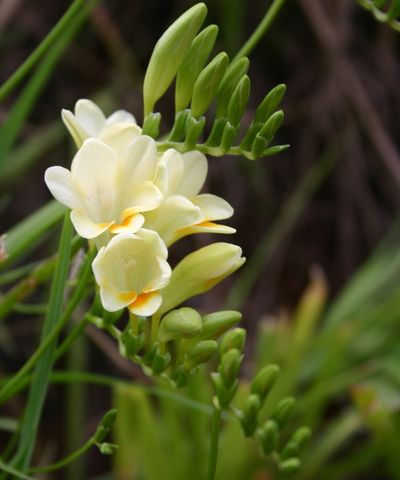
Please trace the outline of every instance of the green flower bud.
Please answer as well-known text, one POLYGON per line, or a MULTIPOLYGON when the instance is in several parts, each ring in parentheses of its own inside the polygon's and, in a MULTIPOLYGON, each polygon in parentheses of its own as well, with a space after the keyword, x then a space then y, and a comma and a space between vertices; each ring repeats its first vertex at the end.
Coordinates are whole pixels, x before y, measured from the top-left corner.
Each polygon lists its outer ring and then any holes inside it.
POLYGON ((309 439, 311 435, 311 429, 307 427, 302 427, 296 430, 285 447, 283 451, 281 456, 282 460, 288 459, 297 456, 304 445, 309 439))
POLYGON ((258 394, 260 397, 262 404, 267 396, 275 383, 278 376, 279 371, 279 367, 276 365, 269 365, 265 367, 256 375, 251 384, 251 393, 258 394))
POLYGON ((213 372, 211 375, 211 378, 215 388, 219 406, 222 409, 227 408, 231 402, 238 388, 239 382, 237 379, 233 381, 231 385, 227 386, 221 377, 220 373, 213 372))
POLYGON ((215 25, 210 25, 198 34, 194 39, 192 43, 185 59, 179 68, 176 79, 175 102, 175 108, 177 112, 183 110, 189 105, 192 95, 193 87, 209 56, 214 45, 218 32, 218 27, 215 25))
POLYGON ((279 468, 282 473, 288 475, 296 473, 300 470, 301 466, 301 461, 297 458, 290 458, 280 463, 279 468))
POLYGON ((270 116, 260 131, 257 136, 260 136, 266 139, 267 144, 271 142, 277 131, 280 127, 282 123, 284 118, 284 114, 281 109, 270 116))
POLYGON ((198 343, 186 353, 185 367, 190 369, 208 361, 212 357, 216 351, 218 346, 217 342, 213 340, 205 340, 198 343))
POLYGON ((226 334, 225 334, 220 344, 220 348, 219 349, 221 357, 230 349, 236 349, 242 352, 244 348, 246 337, 246 331, 242 328, 236 328, 226 334))
POLYGON ((206 144, 209 146, 219 146, 221 141, 225 126, 227 124, 227 120, 228 119, 219 117, 215 119, 209 136, 207 139, 206 144))
POLYGON ((228 105, 232 97, 233 92, 237 86, 240 80, 246 73, 249 67, 250 62, 247 57, 243 57, 235 63, 230 65, 226 73, 219 86, 217 94, 217 117, 222 117, 226 116, 227 112, 228 105))
POLYGON ((218 370, 222 379, 224 383, 227 387, 231 386, 236 379, 237 379, 241 363, 243 356, 240 351, 235 348, 227 351, 223 356, 218 370))
POLYGON ((114 444, 108 443, 103 443, 98 446, 100 453, 104 454, 105 455, 112 455, 118 447, 119 446, 114 444))
POLYGON ((94 435, 94 440, 97 442, 102 442, 106 437, 109 433, 116 419, 117 415, 117 410, 113 409, 112 409, 105 414, 99 424, 94 435))
POLYGON ((258 414, 260 409, 262 405, 259 395, 255 394, 250 394, 247 398, 240 416, 241 425, 245 435, 248 437, 252 435, 255 431, 257 427, 258 419, 258 414))
POLYGON ((255 117, 254 121, 264 123, 276 109, 280 103, 285 93, 286 89, 286 84, 279 84, 270 91, 265 97, 258 107, 256 111, 255 117))
POLYGON ((229 61, 228 56, 225 52, 221 52, 202 70, 195 83, 192 96, 191 109, 192 115, 197 118, 204 114, 208 108, 216 93, 220 83, 226 71, 229 61))
POLYGON ((161 114, 157 112, 158 113, 150 113, 145 117, 143 125, 142 133, 143 135, 147 135, 155 139, 157 138, 159 134, 161 118, 161 114))
POLYGON ((202 338, 211 338, 216 339, 236 324, 240 322, 242 315, 240 312, 234 311, 220 311, 205 315, 202 320, 202 338))
POLYGON ((268 420, 261 429, 260 428, 257 432, 258 441, 259 439, 264 454, 267 455, 271 453, 276 447, 278 439, 278 427, 277 423, 273 420, 268 420))
POLYGON ((243 75, 233 92, 227 108, 227 118, 229 122, 233 125, 237 126, 240 122, 247 104, 250 92, 250 80, 247 75, 243 75))
POLYGON ((169 312, 161 321, 158 333, 159 340, 163 342, 184 338, 190 338, 198 335, 202 333, 202 320, 200 315, 196 310, 186 307, 185 307, 169 312))
POLYGON ((199 3, 188 10, 175 21, 165 32, 158 41, 153 51, 145 76, 143 89, 145 117, 152 112, 155 104, 160 97, 164 94, 172 82, 180 66, 186 57, 194 38, 198 32, 207 14, 207 6, 203 3, 199 3))
POLYGON ((162 314, 170 310, 189 298, 207 291, 222 280, 227 276, 237 270, 244 262, 245 258, 241 256, 242 252, 241 248, 235 245, 222 242, 212 244, 208 245, 186 256, 173 270, 169 284, 162 290, 163 298, 163 302, 158 314, 162 314))
POLYGON ((295 399, 292 397, 286 397, 280 400, 274 409, 271 416, 277 423, 281 430, 287 422, 291 415, 293 411, 295 404, 295 399))

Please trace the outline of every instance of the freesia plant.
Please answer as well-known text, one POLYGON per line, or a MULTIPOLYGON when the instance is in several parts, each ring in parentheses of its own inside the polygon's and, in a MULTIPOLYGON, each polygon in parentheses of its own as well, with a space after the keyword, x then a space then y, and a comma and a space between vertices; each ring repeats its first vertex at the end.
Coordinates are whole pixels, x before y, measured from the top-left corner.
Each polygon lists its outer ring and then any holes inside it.
MULTIPOLYGON (((241 408, 232 406, 239 384, 239 375, 245 344, 246 330, 235 327, 242 317, 237 311, 199 312, 184 303, 193 297, 206 292, 241 267, 245 260, 239 246, 226 242, 212 243, 190 253, 174 266, 169 261, 168 249, 185 236, 204 233, 231 234, 236 230, 223 223, 234 214, 228 201, 213 194, 202 192, 208 172, 208 156, 241 155, 251 160, 278 153, 288 147, 270 145, 283 120, 283 112, 277 109, 285 91, 285 85, 278 85, 264 97, 247 129, 241 123, 250 93, 249 61, 245 55, 246 46, 231 62, 224 51, 209 61, 218 30, 214 24, 201 30, 207 11, 205 4, 201 3, 191 8, 175 21, 156 44, 145 76, 143 90, 144 120, 141 128, 131 113, 119 109, 107 117, 95 103, 87 99, 77 100, 74 111, 62 110, 62 118, 77 148, 70 167, 50 166, 43 177, 51 194, 66 210, 55 205, 54 222, 65 212, 64 223, 57 260, 47 266, 50 275, 54 270, 53 284, 40 347, 30 361, 1 388, 0 401, 6 401, 19 389, 35 365, 26 408, 26 420, 8 464, 0 465, 4 471, 23 478, 29 470, 36 434, 52 364, 79 336, 88 322, 105 331, 117 342, 120 355, 141 366, 146 376, 163 378, 169 388, 180 388, 191 384, 201 364, 210 364, 215 371, 210 375, 215 392, 212 402, 213 414, 211 423, 207 478, 214 479, 217 462, 219 429, 224 411, 230 411, 238 420, 245 436, 254 438, 265 456, 269 457, 282 472, 290 473, 299 470, 300 464, 297 455, 310 431, 302 429, 291 439, 293 456, 278 439, 294 407, 294 398, 280 398, 266 420, 260 413, 277 378, 279 368, 275 365, 267 365, 256 374, 241 408), (161 113, 156 110, 156 105, 175 79, 175 120, 169 132, 160 135, 161 113), (76 307, 84 300, 92 302, 82 320, 56 349, 56 338, 76 307), (64 310, 63 299, 71 259, 79 248, 85 252, 71 297, 64 310), (215 105, 215 115, 211 113, 210 105, 215 105), (72 226, 78 235, 72 239, 72 226)), ((65 459, 41 469, 45 472, 62 468, 94 444, 105 454, 113 453, 117 446, 104 442, 115 418, 113 411, 105 416, 93 437, 80 449, 65 459)), ((12 261, 9 244, 10 236, 4 238, 3 262, 12 261)), ((276 15, 280 2, 276 2, 266 18, 276 15)), ((247 45, 249 51, 255 42, 253 37, 247 45)))

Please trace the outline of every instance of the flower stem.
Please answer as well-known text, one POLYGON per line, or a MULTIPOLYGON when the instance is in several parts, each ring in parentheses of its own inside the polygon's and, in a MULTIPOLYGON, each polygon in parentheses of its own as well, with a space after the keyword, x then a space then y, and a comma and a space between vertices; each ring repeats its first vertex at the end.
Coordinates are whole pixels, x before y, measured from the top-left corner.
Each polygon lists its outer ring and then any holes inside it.
POLYGON ((256 29, 233 59, 231 65, 241 58, 248 55, 254 48, 268 30, 272 24, 286 0, 274 0, 265 15, 261 22, 256 29))
POLYGON ((211 427, 211 433, 210 444, 209 457, 207 477, 207 480, 214 480, 216 470, 218 453, 219 435, 221 420, 221 416, 222 410, 218 407, 214 405, 211 427))

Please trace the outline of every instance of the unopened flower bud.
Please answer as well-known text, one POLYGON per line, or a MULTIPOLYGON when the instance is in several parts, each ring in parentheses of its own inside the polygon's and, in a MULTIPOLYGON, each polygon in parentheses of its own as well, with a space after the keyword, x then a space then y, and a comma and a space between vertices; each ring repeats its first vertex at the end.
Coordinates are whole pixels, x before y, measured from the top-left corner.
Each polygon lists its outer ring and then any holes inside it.
POLYGON ((288 475, 296 473, 300 470, 301 466, 301 461, 297 458, 290 458, 280 463, 279 468, 279 469, 283 474, 288 475))
POLYGON ((202 333, 202 322, 200 314, 195 309, 184 307, 170 312, 162 319, 158 333, 159 340, 163 342, 183 338, 190 338, 198 335, 202 333))
POLYGON ((261 429, 259 429, 257 435, 264 453, 266 455, 270 454, 275 448, 278 440, 278 427, 277 423, 273 420, 268 420, 261 429))
POLYGON ((266 397, 275 383, 279 372, 279 367, 276 365, 268 365, 259 372, 254 379, 251 384, 251 392, 259 395, 262 403, 264 402, 266 397))
POLYGON ((246 436, 251 436, 255 431, 257 427, 258 413, 261 407, 261 403, 259 395, 255 394, 250 394, 246 400, 245 404, 241 413, 241 417, 240 419, 243 431, 246 436))
POLYGON ((305 443, 307 442, 311 435, 311 429, 307 427, 302 427, 296 430, 286 445, 282 453, 281 458, 284 460, 297 456, 305 443))
POLYGON ((246 331, 242 328, 235 328, 235 329, 227 333, 223 338, 220 344, 220 348, 219 349, 221 357, 230 349, 236 349, 242 352, 244 347, 246 336, 246 331))
POLYGON ((192 349, 187 352, 186 357, 185 366, 190 369, 208 361, 212 357, 216 351, 218 346, 217 342, 210 340, 204 340, 196 344, 192 349))
POLYGON ((227 387, 231 386, 233 382, 237 379, 241 363, 243 356, 240 351, 235 348, 229 350, 223 355, 219 369, 218 369, 223 381, 227 387))
POLYGON ((240 321, 242 317, 242 313, 235 311, 219 311, 204 316, 202 320, 202 329, 203 327, 202 336, 204 338, 217 338, 220 336, 240 321))
POLYGON ((271 416, 276 422, 279 426, 280 429, 282 429, 290 417, 293 411, 295 404, 295 399, 292 397, 286 397, 280 400, 274 409, 271 416))

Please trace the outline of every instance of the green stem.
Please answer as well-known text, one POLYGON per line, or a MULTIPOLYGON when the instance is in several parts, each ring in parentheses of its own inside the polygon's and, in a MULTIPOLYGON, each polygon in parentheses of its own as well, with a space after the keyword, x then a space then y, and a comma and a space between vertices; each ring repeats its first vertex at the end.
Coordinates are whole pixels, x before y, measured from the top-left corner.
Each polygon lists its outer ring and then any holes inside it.
POLYGON ((0 88, 0 102, 4 100, 17 86, 32 69, 35 65, 52 46, 57 42, 58 38, 69 25, 72 19, 85 5, 85 0, 75 0, 60 20, 28 58, 24 62, 8 79, 0 88))
POLYGON ((210 447, 209 454, 208 467, 207 480, 214 480, 217 464, 218 453, 219 437, 221 421, 221 409, 214 405, 213 416, 212 415, 211 428, 210 447))
POLYGON ((83 445, 77 450, 58 462, 45 466, 32 468, 28 471, 33 473, 50 472, 57 470, 64 467, 83 455, 93 446, 97 443, 94 436, 93 436, 83 445))
POLYGON ((12 478, 16 479, 31 480, 36 480, 36 479, 21 472, 10 466, 6 464, 0 460, 0 469, 8 474, 12 475, 12 478))
POLYGON ((272 24, 286 0, 274 0, 261 22, 253 33, 236 55, 230 64, 232 65, 238 60, 243 57, 248 55, 255 47, 266 33, 272 24))

